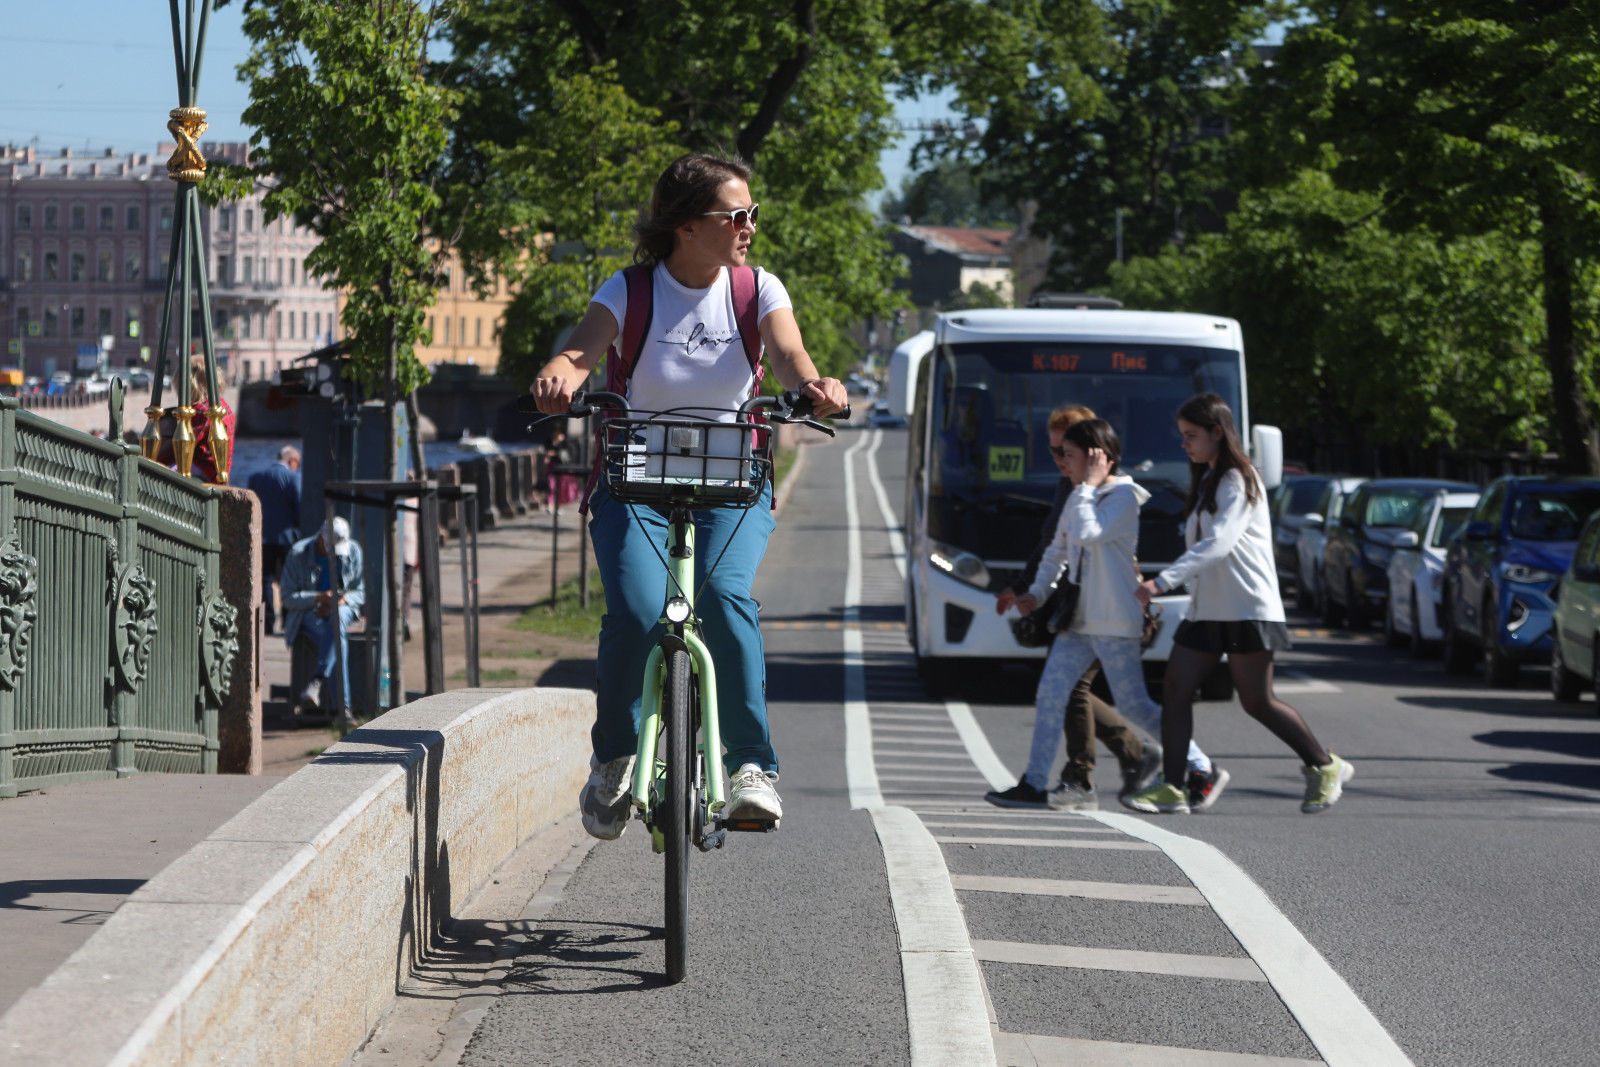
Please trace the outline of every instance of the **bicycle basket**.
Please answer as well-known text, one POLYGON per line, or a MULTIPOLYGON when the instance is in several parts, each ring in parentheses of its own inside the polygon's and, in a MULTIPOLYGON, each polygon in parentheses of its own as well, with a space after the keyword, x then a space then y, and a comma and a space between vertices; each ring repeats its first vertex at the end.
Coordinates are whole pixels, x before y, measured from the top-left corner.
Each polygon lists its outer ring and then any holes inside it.
POLYGON ((721 422, 677 416, 668 413, 642 417, 613 417, 601 424, 602 469, 608 490, 618 501, 654 506, 750 507, 759 500, 771 477, 771 426, 749 419, 721 422))

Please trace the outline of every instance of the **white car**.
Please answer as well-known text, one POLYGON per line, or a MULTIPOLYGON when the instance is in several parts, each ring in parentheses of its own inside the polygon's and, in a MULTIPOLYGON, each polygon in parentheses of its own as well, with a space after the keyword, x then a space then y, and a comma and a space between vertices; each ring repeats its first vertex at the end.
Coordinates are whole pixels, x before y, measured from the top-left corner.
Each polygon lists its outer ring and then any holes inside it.
POLYGON ((1324 488, 1321 496, 1312 511, 1304 515, 1296 541, 1298 568, 1296 584, 1297 605, 1303 610, 1320 610, 1324 593, 1322 556, 1326 541, 1327 530, 1338 521, 1343 501, 1367 479, 1356 477, 1340 477, 1331 480, 1324 488))
POLYGON ((1475 492, 1440 492, 1420 509, 1412 528, 1400 534, 1387 569, 1390 594, 1384 620, 1385 637, 1390 645, 1408 644, 1413 655, 1422 656, 1443 637, 1439 616, 1443 572, 1448 543, 1458 529, 1468 521, 1481 495, 1475 492))

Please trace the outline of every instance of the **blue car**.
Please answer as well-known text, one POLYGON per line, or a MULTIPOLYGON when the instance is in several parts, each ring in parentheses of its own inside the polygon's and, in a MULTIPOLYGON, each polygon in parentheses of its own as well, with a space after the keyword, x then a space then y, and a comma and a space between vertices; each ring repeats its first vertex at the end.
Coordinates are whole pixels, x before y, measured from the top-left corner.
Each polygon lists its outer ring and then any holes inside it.
POLYGON ((1572 560, 1579 531, 1590 514, 1600 510, 1600 479, 1541 476, 1506 476, 1489 484, 1469 520, 1451 540, 1446 558, 1440 607, 1445 667, 1455 673, 1468 673, 1477 662, 1490 686, 1514 685, 1522 662, 1549 660, 1554 606, 1549 594, 1572 560))

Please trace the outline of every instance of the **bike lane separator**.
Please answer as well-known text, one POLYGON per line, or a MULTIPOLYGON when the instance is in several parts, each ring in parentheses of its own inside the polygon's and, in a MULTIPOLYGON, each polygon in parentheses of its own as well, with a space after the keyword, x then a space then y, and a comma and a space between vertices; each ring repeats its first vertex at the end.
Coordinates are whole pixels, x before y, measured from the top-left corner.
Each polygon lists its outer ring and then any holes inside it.
POLYGON ((1255 962, 1329 1067, 1411 1067, 1411 1061, 1355 992, 1274 903, 1261 887, 1217 848, 1205 842, 1168 831, 1135 816, 1106 812, 1085 812, 1086 816, 1158 846, 1189 878, 1255 962))
MULTIPOLYGON (((910 808, 885 805, 876 774, 860 624, 861 578, 861 527, 852 459, 866 445, 877 446, 882 432, 875 430, 846 451, 843 461, 846 510, 847 554, 843 631, 847 785, 852 808, 864 808, 872 819, 882 849, 900 947, 912 1067, 988 1067, 997 1063, 987 1002, 979 966, 940 846, 910 808)), ((879 507, 888 503, 879 486, 879 507)))

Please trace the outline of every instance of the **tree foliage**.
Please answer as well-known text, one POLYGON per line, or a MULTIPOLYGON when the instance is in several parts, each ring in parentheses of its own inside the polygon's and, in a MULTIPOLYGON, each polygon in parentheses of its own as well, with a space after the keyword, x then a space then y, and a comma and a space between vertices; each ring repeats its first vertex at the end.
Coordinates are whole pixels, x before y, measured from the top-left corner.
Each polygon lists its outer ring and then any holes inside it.
POLYGON ((877 156, 890 137, 888 87, 897 75, 884 7, 803 0, 709 9, 689 2, 484 0, 465 6, 454 30, 455 84, 469 101, 451 144, 451 176, 466 193, 461 202, 465 245, 479 266, 510 256, 525 265, 516 330, 506 330, 504 359, 527 368, 549 352, 541 347, 581 312, 595 284, 630 255, 629 228, 641 211, 656 173, 680 151, 738 152, 757 166, 751 190, 764 209, 751 260, 780 273, 793 297, 809 348, 821 367, 840 372, 855 361, 847 330, 868 315, 888 312, 894 271, 885 236, 863 204, 863 195, 881 184, 877 156), (548 233, 558 244, 573 240, 581 266, 563 274, 560 258, 539 244, 548 233), (597 152, 603 173, 593 174, 597 152))
POLYGON ((369 392, 381 393, 390 377, 399 393, 409 393, 428 376, 412 350, 424 334, 426 309, 434 302, 440 249, 433 227, 441 201, 436 185, 449 127, 455 115, 455 93, 431 80, 429 51, 447 11, 447 0, 244 0, 244 30, 252 48, 239 73, 250 84, 250 103, 242 117, 253 128, 249 166, 220 168, 208 185, 210 196, 238 195, 257 182, 265 183, 264 211, 268 221, 287 215, 322 238, 306 260, 306 270, 347 296, 341 318, 351 343, 354 373, 369 392))
POLYGON ((904 177, 899 193, 884 199, 880 206, 881 216, 892 222, 906 221, 921 225, 992 228, 1014 228, 1019 224, 1020 214, 1017 204, 994 192, 995 182, 992 176, 985 182, 982 166, 960 158, 950 157, 937 160, 930 167, 904 177))

